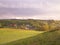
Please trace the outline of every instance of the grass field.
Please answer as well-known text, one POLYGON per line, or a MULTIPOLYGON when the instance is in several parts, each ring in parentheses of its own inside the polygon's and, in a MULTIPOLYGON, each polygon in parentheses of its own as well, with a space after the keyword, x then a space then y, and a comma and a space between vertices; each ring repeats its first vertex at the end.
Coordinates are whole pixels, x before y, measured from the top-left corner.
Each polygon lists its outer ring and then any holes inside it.
POLYGON ((0 29, 0 37, 1 35, 0 39, 1 39, 0 43, 2 45, 60 45, 60 30, 48 32, 43 32, 45 33, 41 32, 41 33, 38 31, 31 31, 27 30, 27 31, 24 30, 22 31, 18 29, 11 29, 13 30, 7 29, 0 29), (6 42, 8 43, 2 44, 1 43, 3 43, 6 42), (4 34, 5 31, 6 34, 4 34), (2 34, 2 32, 3 32, 3 33, 2 34), (3 40, 4 40, 5 41, 3 41, 3 40), (11 40, 12 40, 12 41, 11 42, 11 40))
POLYGON ((9 42, 21 39, 26 38, 33 36, 34 36, 40 33, 41 32, 35 31, 27 30, 15 29, 3 28, 4 29, 0 28, 0 44, 8 43, 9 42))

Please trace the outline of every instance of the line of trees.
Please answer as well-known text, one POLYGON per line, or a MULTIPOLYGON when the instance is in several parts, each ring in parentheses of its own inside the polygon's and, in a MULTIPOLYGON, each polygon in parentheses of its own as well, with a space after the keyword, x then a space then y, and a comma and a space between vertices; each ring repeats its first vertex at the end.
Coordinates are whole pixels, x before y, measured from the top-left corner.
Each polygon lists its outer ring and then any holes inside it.
POLYGON ((0 28, 14 28, 25 29, 34 30, 45 31, 56 30, 60 30, 60 21, 52 20, 37 20, 29 19, 25 20, 21 19, 23 20, 11 19, 13 20, 9 19, 7 20, 0 20, 0 28))

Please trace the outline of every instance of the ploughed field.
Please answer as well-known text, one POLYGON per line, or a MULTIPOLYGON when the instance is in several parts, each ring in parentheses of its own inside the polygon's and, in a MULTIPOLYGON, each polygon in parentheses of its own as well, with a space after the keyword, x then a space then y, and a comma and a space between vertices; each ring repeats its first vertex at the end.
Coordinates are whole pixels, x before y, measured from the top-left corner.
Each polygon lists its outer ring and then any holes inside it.
POLYGON ((5 29, 0 29, 0 45, 60 45, 60 30, 51 31, 47 32, 37 31, 27 30, 15 29, 3 28, 5 29))

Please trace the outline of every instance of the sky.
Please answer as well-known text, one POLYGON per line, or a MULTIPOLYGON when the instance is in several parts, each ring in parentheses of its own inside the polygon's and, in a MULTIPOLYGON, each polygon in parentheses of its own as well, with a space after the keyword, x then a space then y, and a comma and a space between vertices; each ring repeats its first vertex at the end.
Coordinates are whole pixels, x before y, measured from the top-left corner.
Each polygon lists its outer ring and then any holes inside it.
POLYGON ((43 19, 46 20, 44 19, 48 20, 49 19, 60 20, 60 0, 0 0, 0 19, 43 19))

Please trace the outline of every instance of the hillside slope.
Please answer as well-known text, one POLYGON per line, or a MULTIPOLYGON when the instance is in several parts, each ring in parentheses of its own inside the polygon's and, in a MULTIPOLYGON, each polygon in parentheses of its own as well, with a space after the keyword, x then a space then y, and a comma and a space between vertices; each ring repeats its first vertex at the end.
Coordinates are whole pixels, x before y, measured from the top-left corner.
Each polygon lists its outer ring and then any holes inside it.
POLYGON ((24 39, 17 40, 3 45, 60 45, 60 31, 59 30, 57 31, 46 32, 42 34, 39 34, 36 36, 24 39))
POLYGON ((4 28, 0 28, 0 45, 6 43, 13 41, 16 41, 17 40, 26 38, 34 36, 39 34, 43 32, 36 31, 28 30, 16 29, 4 28))

